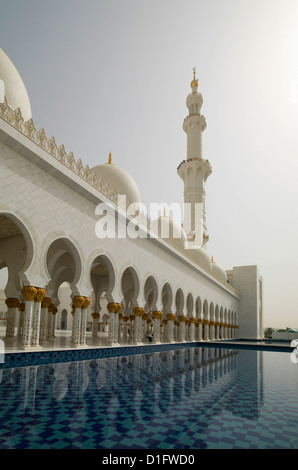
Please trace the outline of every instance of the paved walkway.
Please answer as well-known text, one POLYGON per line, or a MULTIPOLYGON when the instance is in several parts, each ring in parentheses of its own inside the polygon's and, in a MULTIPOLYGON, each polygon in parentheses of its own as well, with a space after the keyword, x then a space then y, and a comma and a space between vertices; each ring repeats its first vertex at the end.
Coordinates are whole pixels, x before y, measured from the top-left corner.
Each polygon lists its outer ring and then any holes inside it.
MULTIPOLYGON (((257 347, 261 349, 272 349, 272 347, 290 347, 292 342, 277 342, 279 341, 268 342, 255 340, 235 339, 233 340, 227 340, 205 341, 200 344, 205 345, 218 345, 236 347, 238 346, 257 347)), ((38 351, 48 351, 71 350, 78 349, 71 346, 71 331, 68 332, 56 330, 56 337, 51 342, 42 345, 42 348, 35 349, 38 351)), ((111 346, 108 342, 108 338, 107 333, 100 333, 94 338, 92 334, 87 332, 86 337, 86 349, 93 348, 111 348, 116 346, 111 346)), ((21 347, 21 338, 16 336, 11 340, 5 340, 4 337, 4 331, 0 331, 0 339, 4 340, 5 346, 5 353, 20 353, 25 351, 21 347)), ((132 346, 136 345, 140 346, 145 345, 152 345, 153 343, 146 339, 143 344, 138 344, 132 341, 125 341, 121 340, 117 347, 122 346, 132 346)), ((169 341, 161 341, 161 344, 169 344, 169 341)), ((34 352, 33 347, 29 352, 34 352)))

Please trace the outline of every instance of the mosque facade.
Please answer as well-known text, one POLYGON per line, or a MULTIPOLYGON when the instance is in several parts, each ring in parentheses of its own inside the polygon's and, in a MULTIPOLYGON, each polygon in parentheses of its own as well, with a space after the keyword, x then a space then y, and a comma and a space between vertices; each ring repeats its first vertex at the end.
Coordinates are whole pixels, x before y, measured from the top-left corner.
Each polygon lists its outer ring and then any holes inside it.
POLYGON ((71 329, 71 348, 86 347, 86 330, 90 328, 95 337, 99 330, 107 332, 109 344, 114 345, 129 338, 136 344, 143 345, 147 331, 153 336, 153 342, 207 341, 240 338, 258 338, 262 333, 263 302, 262 279, 257 266, 238 266, 228 271, 219 266, 208 253, 208 235, 205 210, 206 182, 212 171, 211 163, 203 158, 202 136, 206 126, 206 118, 201 114, 202 100, 195 71, 186 103, 189 112, 183 123, 187 141, 187 156, 178 166, 178 176, 184 181, 184 219, 181 225, 165 212, 153 221, 141 208, 141 197, 137 184, 127 172, 115 164, 110 154, 108 161, 92 168, 77 159, 52 137, 48 138, 44 129, 35 129, 29 98, 21 77, 7 55, 0 48, 0 269, 8 268, 8 280, 5 289, 6 318, 5 343, 8 347, 15 336, 19 336, 19 348, 23 350, 41 349, 51 341, 57 328, 71 329), (62 286, 67 286, 69 294, 65 301, 59 295, 62 286))

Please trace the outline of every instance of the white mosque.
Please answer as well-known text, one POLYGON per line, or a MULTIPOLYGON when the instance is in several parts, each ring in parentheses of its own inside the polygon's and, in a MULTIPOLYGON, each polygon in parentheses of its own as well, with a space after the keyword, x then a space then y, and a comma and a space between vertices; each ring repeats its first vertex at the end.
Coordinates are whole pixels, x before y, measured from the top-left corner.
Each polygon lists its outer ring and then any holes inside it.
POLYGON ((86 348, 86 331, 91 329, 91 336, 105 335, 110 346, 128 342, 139 345, 147 343, 146 332, 151 334, 154 342, 212 341, 239 338, 258 338, 262 333, 262 279, 257 266, 239 266, 227 271, 214 262, 207 250, 209 236, 207 231, 205 210, 206 182, 212 171, 210 162, 202 157, 202 134, 206 127, 205 117, 201 114, 202 96, 198 91, 198 82, 195 71, 186 103, 188 110, 183 126, 187 139, 187 154, 178 167, 178 174, 184 183, 184 217, 181 225, 165 211, 154 221, 141 209, 141 197, 137 184, 126 171, 115 164, 110 154, 107 162, 92 168, 70 153, 52 137, 48 138, 44 129, 36 130, 32 116, 30 101, 23 82, 15 67, 0 48, 0 269, 7 268, 8 280, 3 294, 6 311, 6 319, 3 337, 6 347, 17 344, 20 350, 40 350, 55 340, 55 330, 70 331, 69 348, 86 348))

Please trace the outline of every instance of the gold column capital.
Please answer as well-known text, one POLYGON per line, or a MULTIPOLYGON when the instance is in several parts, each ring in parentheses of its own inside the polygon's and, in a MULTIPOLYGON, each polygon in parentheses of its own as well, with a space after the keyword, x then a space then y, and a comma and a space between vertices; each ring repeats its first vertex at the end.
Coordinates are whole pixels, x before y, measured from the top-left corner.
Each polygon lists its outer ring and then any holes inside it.
POLYGON ((51 298, 47 297, 46 297, 42 300, 41 304, 41 308, 49 308, 49 307, 51 304, 51 298))
POLYGON ((162 312, 158 311, 153 311, 152 314, 152 319, 157 319, 161 320, 162 316, 162 312))
POLYGON ((29 301, 33 302, 35 297, 37 293, 37 289, 33 286, 24 286, 22 290, 22 293, 25 299, 25 301, 29 301))
POLYGON ((90 298, 88 297, 84 297, 84 302, 82 308, 82 309, 86 309, 90 306, 91 302, 90 298))
POLYGON ((5 300, 5 304, 6 304, 8 308, 17 308, 20 304, 20 303, 19 299, 15 298, 8 298, 5 300))
POLYGON ((119 313, 122 309, 122 304, 121 303, 117 303, 117 306, 115 310, 115 313, 119 313))
POLYGON ((85 298, 82 296, 74 296, 73 299, 73 304, 75 308, 82 308, 83 304, 84 306, 85 298))
POLYGON ((24 312, 25 310, 25 303, 21 303, 18 305, 18 309, 20 312, 24 312))
POLYGON ((46 296, 46 291, 42 288, 36 288, 37 290, 36 295, 34 299, 34 301, 38 303, 42 303, 43 300, 46 296))
POLYGON ((118 311, 119 305, 119 304, 115 302, 111 302, 107 304, 107 308, 110 313, 115 313, 117 309, 118 311))
POLYGON ((92 318, 94 319, 98 319, 100 315, 99 313, 95 312, 94 311, 91 315, 92 318))
POLYGON ((186 322, 187 321, 187 317, 185 316, 179 316, 178 319, 179 322, 186 322))
POLYGON ((143 316, 144 312, 144 308, 139 307, 135 307, 133 310, 134 315, 139 317, 142 316, 143 316))
POLYGON ((169 321, 174 321, 176 317, 176 314, 172 313, 168 313, 166 316, 166 319, 169 321))

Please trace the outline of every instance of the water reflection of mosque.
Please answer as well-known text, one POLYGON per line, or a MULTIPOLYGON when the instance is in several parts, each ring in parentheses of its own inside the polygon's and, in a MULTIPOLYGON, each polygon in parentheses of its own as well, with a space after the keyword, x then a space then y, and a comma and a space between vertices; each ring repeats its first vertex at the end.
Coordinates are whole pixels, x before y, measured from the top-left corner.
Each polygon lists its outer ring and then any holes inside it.
POLYGON ((1 385, 10 382, 13 387, 19 389, 19 399, 15 406, 22 408, 24 415, 37 416, 34 422, 38 427, 39 405, 51 415, 53 409, 63 410, 63 416, 69 430, 74 432, 78 425, 85 431, 92 427, 92 432, 104 448, 109 442, 109 438, 118 434, 119 438, 130 431, 144 432, 150 428, 168 427, 168 433, 173 428, 173 438, 186 440, 196 432, 198 422, 200 422, 200 436, 196 444, 198 448, 204 447, 204 429, 208 429, 208 416, 212 413, 213 418, 224 410, 241 418, 256 419, 262 402, 262 388, 260 378, 261 371, 257 351, 251 351, 249 363, 240 351, 230 349, 208 348, 191 348, 137 355, 116 357, 78 362, 33 366, 14 369, 2 369, 0 379, 0 398, 1 396, 1 385))

